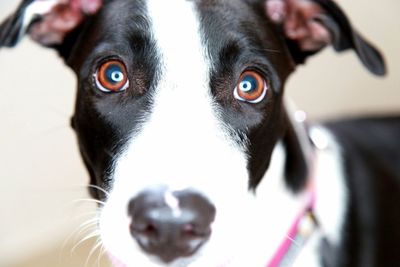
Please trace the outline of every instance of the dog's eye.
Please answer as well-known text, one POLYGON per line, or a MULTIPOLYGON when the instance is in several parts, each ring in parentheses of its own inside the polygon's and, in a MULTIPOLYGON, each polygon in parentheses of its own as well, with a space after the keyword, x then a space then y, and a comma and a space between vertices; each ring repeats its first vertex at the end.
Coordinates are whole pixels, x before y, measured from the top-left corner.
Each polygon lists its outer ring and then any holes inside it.
POLYGON ((127 89, 129 85, 129 81, 127 75, 127 71, 125 65, 121 61, 115 60, 111 60, 104 63, 99 67, 95 76, 96 80, 96 85, 99 90, 106 92, 118 92, 127 89))
POLYGON ((239 100, 251 103, 257 103, 261 102, 264 98, 266 94, 268 88, 266 82, 261 75, 254 71, 245 71, 241 76, 234 90, 234 97, 239 100))

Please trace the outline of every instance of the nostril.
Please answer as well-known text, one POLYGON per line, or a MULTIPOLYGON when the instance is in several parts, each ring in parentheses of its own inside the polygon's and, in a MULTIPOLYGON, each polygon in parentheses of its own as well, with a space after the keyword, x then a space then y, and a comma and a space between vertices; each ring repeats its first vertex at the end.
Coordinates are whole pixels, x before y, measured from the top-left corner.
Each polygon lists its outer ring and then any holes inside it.
POLYGON ((152 224, 146 224, 148 225, 142 224, 143 225, 137 224, 135 224, 131 226, 134 230, 140 234, 141 234, 149 236, 156 236, 158 233, 157 227, 152 224))
POLYGON ((210 227, 202 228, 204 227, 199 227, 193 224, 185 224, 184 226, 183 224, 181 231, 182 231, 182 235, 188 238, 194 238, 192 239, 199 238, 203 238, 207 237, 211 234, 211 230, 210 227))
POLYGON ((195 228, 193 224, 186 224, 182 227, 182 231, 185 236, 192 237, 196 237, 197 235, 197 231, 196 233, 195 228))

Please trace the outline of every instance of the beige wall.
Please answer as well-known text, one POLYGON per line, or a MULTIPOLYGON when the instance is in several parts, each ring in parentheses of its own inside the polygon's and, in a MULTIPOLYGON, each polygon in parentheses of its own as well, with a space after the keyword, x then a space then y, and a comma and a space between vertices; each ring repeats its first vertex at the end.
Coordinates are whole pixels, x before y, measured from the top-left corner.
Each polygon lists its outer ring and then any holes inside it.
MULTIPOLYGON (((76 253, 74 260, 68 256, 57 258, 56 253, 62 252, 69 255, 70 246, 61 249, 62 240, 77 227, 77 222, 89 218, 90 206, 84 202, 73 202, 77 199, 86 198, 84 186, 88 179, 80 160, 74 135, 69 126, 69 119, 73 109, 75 79, 72 73, 64 67, 54 52, 40 48, 27 39, 15 50, 0 49, 0 119, 1 123, 0 144, 0 267, 22 266, 26 267, 47 266, 58 267, 63 261, 68 266, 84 266, 85 259, 78 256, 87 254, 87 250, 76 253), (37 263, 30 258, 38 259, 37 263)), ((361 66, 352 52, 338 56, 329 49, 308 62, 307 67, 301 67, 288 84, 288 91, 299 107, 307 111, 310 117, 315 119, 368 113, 395 112, 400 113, 400 20, 398 16, 400 5, 399 0, 367 1, 363 0, 339 1, 350 16, 354 24, 362 33, 379 46, 386 56, 389 69, 389 76, 381 79, 371 76, 361 66)), ((18 3, 2 0, 0 4, 0 18, 4 18, 18 3)))
MULTIPOLYGON (((82 202, 73 202, 78 199, 87 198, 85 186, 88 180, 86 173, 82 166, 78 152, 75 137, 69 126, 69 120, 73 109, 75 78, 52 51, 40 48, 26 39, 16 50, 4 49, 0 50, 0 119, 1 123, 0 142, 0 266, 11 267, 13 262, 17 262, 49 248, 61 249, 61 240, 66 239, 66 233, 72 232, 76 227, 77 221, 87 219, 89 215, 78 217, 89 210, 89 204, 82 202)), ((0 0, 0 16, 2 20, 20 1, 8 1, 0 0)))

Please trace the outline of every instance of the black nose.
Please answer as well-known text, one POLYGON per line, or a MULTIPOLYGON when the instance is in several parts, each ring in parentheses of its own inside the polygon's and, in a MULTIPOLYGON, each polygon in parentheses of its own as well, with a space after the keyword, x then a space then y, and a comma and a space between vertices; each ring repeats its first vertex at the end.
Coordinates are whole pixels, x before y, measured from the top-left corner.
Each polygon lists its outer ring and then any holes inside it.
POLYGON ((181 257, 187 257, 193 254, 207 241, 211 234, 210 226, 215 217, 215 207, 203 196, 193 191, 186 190, 173 192, 163 191, 149 191, 143 192, 129 202, 128 213, 132 219, 130 230, 131 234, 136 240, 142 249, 148 253, 158 257, 163 261, 167 263, 181 257))

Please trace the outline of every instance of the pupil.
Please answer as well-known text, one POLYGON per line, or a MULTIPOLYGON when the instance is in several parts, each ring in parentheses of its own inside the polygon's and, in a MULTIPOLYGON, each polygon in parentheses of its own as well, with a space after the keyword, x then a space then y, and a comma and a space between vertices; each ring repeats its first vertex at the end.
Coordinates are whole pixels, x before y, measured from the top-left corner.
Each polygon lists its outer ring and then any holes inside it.
POLYGON ((115 82, 121 82, 123 80, 123 76, 121 72, 117 71, 114 71, 111 75, 111 80, 115 82))
POLYGON ((256 79, 254 77, 250 76, 245 76, 242 81, 241 84, 240 89, 245 92, 249 92, 256 89, 258 85, 258 83, 256 79))
POLYGON ((111 65, 106 71, 106 76, 109 81, 110 82, 114 84, 121 82, 124 78, 124 74, 122 72, 120 67, 115 65, 111 65))

